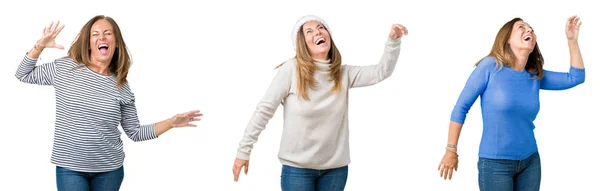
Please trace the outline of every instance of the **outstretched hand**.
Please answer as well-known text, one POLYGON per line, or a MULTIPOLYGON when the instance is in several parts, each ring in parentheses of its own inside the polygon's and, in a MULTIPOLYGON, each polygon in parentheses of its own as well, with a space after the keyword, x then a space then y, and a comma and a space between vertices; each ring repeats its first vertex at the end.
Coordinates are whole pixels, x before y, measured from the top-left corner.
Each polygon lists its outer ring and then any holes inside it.
POLYGON ((64 25, 60 26, 59 27, 60 21, 55 21, 57 22, 52 22, 47 26, 44 28, 41 39, 39 39, 35 46, 36 49, 40 50, 44 48, 53 48, 64 49, 63 45, 56 44, 55 39, 60 32, 61 32, 64 27, 64 25))
POLYGON ((399 24, 393 24, 389 36, 390 38, 395 40, 400 38, 404 35, 406 35, 408 34, 408 30, 403 25, 399 24))
POLYGON ((577 41, 578 39, 579 31, 581 24, 580 17, 579 17, 575 15, 568 18, 565 29, 565 32, 568 40, 571 41, 577 41))
POLYGON ((204 115, 198 110, 193 110, 195 111, 190 111, 185 113, 179 114, 176 115, 171 118, 171 126, 174 127, 194 127, 198 126, 196 124, 192 124, 191 122, 196 121, 200 121, 201 119, 200 117, 204 115))

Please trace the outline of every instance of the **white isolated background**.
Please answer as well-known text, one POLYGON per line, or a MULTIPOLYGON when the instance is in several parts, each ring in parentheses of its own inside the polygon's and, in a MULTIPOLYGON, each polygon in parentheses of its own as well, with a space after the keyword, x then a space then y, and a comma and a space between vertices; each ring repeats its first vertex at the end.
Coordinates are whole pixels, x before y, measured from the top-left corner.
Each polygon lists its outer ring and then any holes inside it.
MULTIPOLYGON (((297 18, 307 14, 317 14, 330 24, 332 35, 342 54, 344 64, 367 65, 378 63, 392 23, 401 23, 409 29, 409 35, 404 37, 400 57, 395 71, 390 78, 374 86, 351 90, 349 111, 351 134, 351 162, 346 190, 478 190, 476 160, 482 128, 479 100, 475 103, 467 118, 459 141, 460 166, 452 181, 445 181, 439 177, 437 166, 444 152, 451 110, 476 62, 488 53, 499 28, 513 17, 521 17, 535 28, 542 53, 546 60, 545 69, 567 72, 569 68, 569 54, 564 29, 567 16, 580 15, 583 21, 579 41, 586 67, 586 83, 566 91, 541 91, 542 106, 536 121, 536 134, 542 161, 542 190, 598 190, 599 167, 597 163, 598 149, 599 67, 598 47, 600 30, 600 16, 592 1, 499 1, 329 1, 184 1, 4 1, 0 7, 2 45, 0 78, 2 86, 0 114, 2 121, 0 190, 55 190, 55 166, 50 163, 55 114, 54 88, 21 83, 14 76, 18 65, 25 54, 41 36, 41 31, 50 21, 59 20, 66 26, 56 41, 68 48, 85 22, 97 14, 109 15, 118 21, 134 61, 128 78, 136 96, 140 122, 146 124, 160 121, 180 112, 199 109, 206 115, 196 128, 174 129, 154 140, 134 144, 124 134, 126 158, 123 190, 280 190, 281 167, 277 155, 282 129, 282 111, 281 107, 261 135, 251 156, 249 175, 241 175, 239 182, 234 183, 231 169, 238 143, 250 118, 276 72, 275 66, 294 56, 289 36, 297 18)), ((41 55, 44 62, 66 55, 66 50, 48 50, 41 55)))

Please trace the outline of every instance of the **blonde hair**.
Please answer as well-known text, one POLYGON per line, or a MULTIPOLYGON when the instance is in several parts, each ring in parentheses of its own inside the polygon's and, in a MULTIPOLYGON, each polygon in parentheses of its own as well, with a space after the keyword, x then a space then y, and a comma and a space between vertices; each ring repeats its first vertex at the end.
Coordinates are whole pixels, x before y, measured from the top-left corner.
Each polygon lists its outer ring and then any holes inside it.
MULTIPOLYGON (((316 81, 313 76, 317 66, 311 56, 306 43, 302 28, 297 32, 296 45, 296 54, 295 58, 297 62, 296 70, 297 88, 299 94, 302 98, 306 100, 310 100, 307 92, 308 88, 313 89, 316 85, 316 81)), ((334 85, 331 91, 334 93, 339 92, 341 88, 341 65, 342 59, 341 55, 334 42, 331 37, 331 47, 328 53, 328 56, 330 60, 330 80, 334 81, 334 85)), ((277 69, 284 64, 284 62, 276 67, 277 69)), ((327 28, 324 29, 328 30, 327 28)))

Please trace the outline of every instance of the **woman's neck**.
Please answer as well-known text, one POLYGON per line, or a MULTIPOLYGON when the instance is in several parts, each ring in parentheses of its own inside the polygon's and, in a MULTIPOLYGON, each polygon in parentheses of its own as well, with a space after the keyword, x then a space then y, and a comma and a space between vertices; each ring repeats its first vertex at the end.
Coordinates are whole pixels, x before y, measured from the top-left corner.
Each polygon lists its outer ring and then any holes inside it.
POLYGON ((513 51, 515 56, 515 64, 512 68, 518 71, 522 71, 525 69, 528 59, 530 52, 531 51, 527 51, 523 50, 524 51, 513 51))
POLYGON ((109 69, 109 67, 110 63, 108 63, 97 61, 91 61, 90 65, 88 67, 95 72, 104 75, 110 75, 111 73, 109 69))
POLYGON ((320 53, 322 54, 317 54, 311 55, 312 59, 317 60, 328 60, 328 53, 320 53))

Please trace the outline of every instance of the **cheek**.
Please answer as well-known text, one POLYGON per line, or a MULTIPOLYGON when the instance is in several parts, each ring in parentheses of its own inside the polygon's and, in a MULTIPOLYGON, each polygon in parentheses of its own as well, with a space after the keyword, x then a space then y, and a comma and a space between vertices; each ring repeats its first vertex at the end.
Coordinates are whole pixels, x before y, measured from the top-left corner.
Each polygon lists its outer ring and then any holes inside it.
POLYGON ((518 43, 520 39, 518 37, 512 36, 511 37, 509 40, 509 42, 514 43, 518 43))
POLYGON ((312 42, 310 38, 305 38, 305 43, 309 46, 313 45, 312 44, 312 42))
POLYGON ((90 37, 89 43, 91 48, 93 45, 94 47, 94 45, 97 40, 97 38, 95 37, 90 37))

